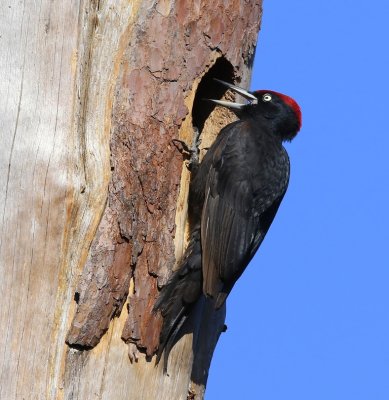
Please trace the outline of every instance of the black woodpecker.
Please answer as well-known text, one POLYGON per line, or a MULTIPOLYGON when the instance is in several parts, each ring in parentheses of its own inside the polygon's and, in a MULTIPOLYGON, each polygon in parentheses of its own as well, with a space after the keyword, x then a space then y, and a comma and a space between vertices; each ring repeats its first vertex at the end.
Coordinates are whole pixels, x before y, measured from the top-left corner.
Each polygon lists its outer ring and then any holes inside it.
POLYGON ((176 270, 161 291, 154 308, 162 314, 163 321, 157 358, 158 363, 164 350, 164 368, 166 372, 168 356, 180 330, 190 313, 192 307, 202 294, 215 300, 215 309, 220 308, 262 242, 274 218, 288 186, 290 167, 288 155, 281 142, 293 140, 301 126, 301 112, 299 106, 292 98, 277 92, 266 90, 250 92, 229 83, 218 81, 248 100, 248 104, 240 104, 217 100, 209 100, 219 105, 232 109, 240 119, 224 127, 198 167, 190 187, 189 201, 190 219, 192 225, 189 244, 176 270))

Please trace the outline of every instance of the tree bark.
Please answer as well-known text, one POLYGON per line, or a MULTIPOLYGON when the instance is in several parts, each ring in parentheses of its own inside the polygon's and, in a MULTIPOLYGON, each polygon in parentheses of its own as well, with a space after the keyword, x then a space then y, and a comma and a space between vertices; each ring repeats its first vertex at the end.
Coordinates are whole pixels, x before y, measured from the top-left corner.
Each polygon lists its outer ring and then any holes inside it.
POLYGON ((212 354, 224 326, 225 308, 215 313, 209 300, 200 300, 187 330, 170 355, 167 376, 152 358, 157 348, 161 319, 152 310, 160 286, 165 283, 185 247, 187 230, 187 198, 190 176, 183 153, 172 139, 180 139, 191 145, 197 131, 202 135, 201 154, 205 152, 221 128, 234 117, 204 102, 202 98, 227 96, 212 77, 248 84, 261 17, 261 1, 219 0, 208 2, 179 0, 141 1, 76 0, 54 3, 48 0, 16 2, 12 0, 0 8, 0 125, 0 136, 0 286, 2 297, 0 316, 0 399, 202 399, 212 354))

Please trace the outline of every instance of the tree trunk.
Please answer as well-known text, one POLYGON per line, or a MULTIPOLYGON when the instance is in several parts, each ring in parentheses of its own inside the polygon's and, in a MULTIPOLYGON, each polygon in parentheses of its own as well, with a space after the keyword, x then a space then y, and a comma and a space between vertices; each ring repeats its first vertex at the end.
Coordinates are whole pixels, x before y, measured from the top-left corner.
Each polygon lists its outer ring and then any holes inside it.
POLYGON ((0 399, 201 399, 203 395, 213 350, 224 325, 225 309, 215 312, 209 300, 202 299, 198 304, 189 327, 170 355, 167 376, 152 357, 157 349, 161 319, 151 311, 160 286, 164 284, 184 249, 187 230, 187 198, 190 175, 185 162, 185 155, 172 140, 178 138, 191 145, 197 130, 201 133, 203 153, 223 125, 231 121, 232 115, 201 101, 206 97, 220 98, 224 91, 211 78, 248 83, 261 16, 261 1, 178 1, 78 0, 59 2, 26 0, 22 3, 11 0, 0 8, 0 125, 1 142, 0 153, 0 285, 2 297, 0 316, 0 399))

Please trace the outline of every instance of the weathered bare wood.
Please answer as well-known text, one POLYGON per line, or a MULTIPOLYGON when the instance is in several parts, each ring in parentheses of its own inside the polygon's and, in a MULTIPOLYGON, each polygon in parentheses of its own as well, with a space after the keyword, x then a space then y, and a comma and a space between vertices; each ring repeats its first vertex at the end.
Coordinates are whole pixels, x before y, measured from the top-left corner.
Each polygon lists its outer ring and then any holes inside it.
POLYGON ((0 223, 0 288, 3 300, 0 315, 0 399, 155 399, 185 399, 190 391, 197 398, 202 398, 211 356, 224 322, 225 309, 215 314, 210 304, 200 303, 193 321, 194 341, 188 334, 176 345, 171 355, 168 376, 138 352, 139 348, 151 357, 157 347, 161 321, 151 311, 160 284, 164 283, 185 245, 187 194, 190 175, 184 164, 182 155, 171 142, 178 137, 190 143, 193 139, 195 125, 201 130, 203 148, 207 147, 221 127, 233 117, 227 113, 201 106, 200 97, 217 93, 217 86, 212 86, 212 76, 248 82, 261 14, 261 1, 178 1, 76 0, 56 3, 26 0, 21 4, 14 1, 0 8, 0 223), (196 318, 202 311, 206 317, 201 324, 196 318), (65 339, 76 348, 65 345, 65 339))

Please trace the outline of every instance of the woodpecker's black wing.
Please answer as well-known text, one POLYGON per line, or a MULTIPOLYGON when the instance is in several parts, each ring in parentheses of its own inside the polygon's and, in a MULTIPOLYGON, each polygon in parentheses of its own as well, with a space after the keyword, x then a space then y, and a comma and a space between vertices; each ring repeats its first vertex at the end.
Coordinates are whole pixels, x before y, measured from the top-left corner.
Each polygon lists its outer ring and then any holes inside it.
POLYGON ((201 233, 203 285, 204 294, 217 298, 216 307, 221 307, 236 281, 241 275, 262 241, 276 213, 287 187, 289 175, 289 161, 286 152, 280 144, 265 134, 261 136, 260 130, 253 128, 250 121, 240 121, 226 127, 221 133, 217 141, 207 154, 199 173, 206 174, 205 196, 201 219, 201 233))

